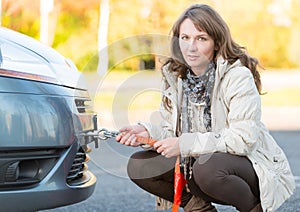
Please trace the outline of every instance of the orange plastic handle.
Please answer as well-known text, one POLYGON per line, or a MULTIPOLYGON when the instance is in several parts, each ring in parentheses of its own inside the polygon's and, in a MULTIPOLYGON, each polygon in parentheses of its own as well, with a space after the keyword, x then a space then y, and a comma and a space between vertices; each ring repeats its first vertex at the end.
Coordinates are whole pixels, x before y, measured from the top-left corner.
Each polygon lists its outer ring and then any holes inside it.
MULTIPOLYGON (((136 135, 137 141, 142 144, 146 144, 152 146, 158 141, 153 139, 152 139, 148 137, 140 136, 136 135)), ((123 133, 121 133, 121 136, 123 136, 123 133)))
POLYGON ((146 144, 152 146, 158 141, 153 139, 152 139, 148 137, 145 137, 136 135, 137 140, 139 143, 146 144))

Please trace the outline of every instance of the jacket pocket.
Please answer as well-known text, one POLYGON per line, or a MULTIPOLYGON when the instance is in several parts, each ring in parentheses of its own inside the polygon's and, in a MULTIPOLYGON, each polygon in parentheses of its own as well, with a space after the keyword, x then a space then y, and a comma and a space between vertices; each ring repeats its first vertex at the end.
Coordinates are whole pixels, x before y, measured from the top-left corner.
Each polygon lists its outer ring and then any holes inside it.
POLYGON ((273 172, 275 172, 276 175, 281 173, 285 171, 287 168, 286 159, 283 153, 280 149, 276 149, 276 151, 274 152, 261 149, 257 150, 257 151, 263 161, 262 162, 266 164, 267 169, 273 172))

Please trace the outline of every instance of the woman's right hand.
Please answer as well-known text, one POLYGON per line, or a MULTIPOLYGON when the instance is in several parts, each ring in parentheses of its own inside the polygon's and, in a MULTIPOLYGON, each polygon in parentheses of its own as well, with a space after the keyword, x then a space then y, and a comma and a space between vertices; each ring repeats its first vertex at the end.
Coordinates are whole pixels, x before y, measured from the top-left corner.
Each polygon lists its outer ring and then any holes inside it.
POLYGON ((137 141, 137 139, 136 135, 145 137, 149 137, 150 136, 148 132, 144 126, 140 125, 130 125, 132 126, 127 126, 120 129, 119 131, 121 132, 120 134, 116 136, 116 141, 117 141, 122 144, 129 146, 140 146, 141 144, 141 143, 137 141))

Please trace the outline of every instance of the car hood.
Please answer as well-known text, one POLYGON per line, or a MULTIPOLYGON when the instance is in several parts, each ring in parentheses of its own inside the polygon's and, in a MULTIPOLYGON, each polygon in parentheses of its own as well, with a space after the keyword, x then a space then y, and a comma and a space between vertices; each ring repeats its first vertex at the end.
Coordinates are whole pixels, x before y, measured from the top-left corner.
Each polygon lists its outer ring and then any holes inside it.
MULTIPOLYGON (((69 87, 83 89, 87 88, 83 74, 79 72, 75 65, 71 60, 66 58, 52 48, 28 36, 18 32, 8 29, 4 27, 0 27, 0 37, 15 44, 23 47, 29 50, 43 58, 49 67, 48 73, 43 73, 49 76, 56 79, 58 84, 60 84, 69 87)), ((35 73, 34 72, 30 74, 35 74, 40 75, 40 72, 35 73)))

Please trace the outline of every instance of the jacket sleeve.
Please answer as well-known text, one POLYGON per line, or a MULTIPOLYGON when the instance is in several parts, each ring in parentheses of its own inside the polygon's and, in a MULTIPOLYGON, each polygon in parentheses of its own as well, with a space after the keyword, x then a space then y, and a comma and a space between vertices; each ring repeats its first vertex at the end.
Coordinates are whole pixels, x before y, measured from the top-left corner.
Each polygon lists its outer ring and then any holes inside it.
MULTIPOLYGON (((220 89, 222 90, 221 95, 225 95, 221 98, 217 98, 217 101, 223 101, 223 103, 215 102, 215 104, 223 105, 217 109, 225 111, 217 114, 225 114, 226 123, 224 123, 224 128, 219 130, 218 132, 198 133, 186 133, 180 136, 179 141, 182 156, 196 155, 215 152, 217 151, 222 152, 227 152, 238 155, 247 155, 254 148, 259 136, 259 130, 261 114, 261 106, 260 97, 256 87, 250 70, 244 67, 237 67, 239 68, 234 68, 228 72, 224 78, 220 89)), ((216 117, 216 122, 218 122, 218 116, 216 117)))
MULTIPOLYGON (((164 139, 168 137, 174 137, 174 131, 172 127, 172 113, 164 108, 163 104, 160 109, 159 115, 157 115, 154 117, 152 118, 156 119, 152 121, 155 123, 147 122, 141 122, 137 123, 145 127, 149 134, 152 139, 156 140, 160 140, 164 139), (157 123, 159 124, 154 124, 157 123)), ((153 148, 148 145, 142 145, 142 146, 145 150, 149 150, 153 148)))
MULTIPOLYGON (((152 114, 151 121, 151 122, 146 123, 142 122, 138 123, 140 124, 146 128, 149 133, 151 138, 157 140, 166 139, 164 138, 170 137, 174 137, 175 135, 175 129, 176 131, 174 124, 178 118, 177 109, 173 108, 169 110, 168 110, 164 107, 163 102, 161 102, 160 109, 158 113, 152 114)), ((176 77, 172 75, 173 76, 169 76, 168 80, 164 80, 164 82, 162 86, 162 97, 164 97, 168 98, 171 102, 172 107, 176 107, 177 106, 178 96, 178 92, 176 88, 174 86, 177 86, 176 77)), ((163 77, 168 71, 168 67, 166 66, 163 70, 163 77)), ((143 146, 147 148, 149 147, 145 146, 143 146)))

